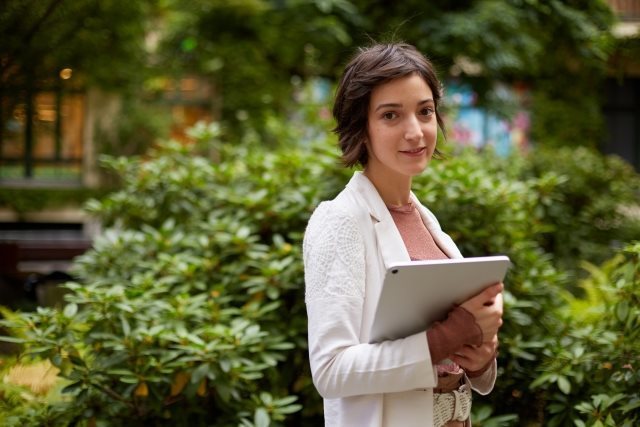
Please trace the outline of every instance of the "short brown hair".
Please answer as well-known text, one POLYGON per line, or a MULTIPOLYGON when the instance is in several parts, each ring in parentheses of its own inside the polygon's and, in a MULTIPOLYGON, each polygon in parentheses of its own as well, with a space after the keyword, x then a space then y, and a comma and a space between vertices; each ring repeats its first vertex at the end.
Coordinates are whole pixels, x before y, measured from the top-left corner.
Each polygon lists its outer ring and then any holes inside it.
POLYGON ((413 46, 403 43, 391 43, 387 44, 376 44, 360 49, 346 66, 338 87, 333 108, 333 115, 336 121, 336 127, 332 130, 339 136, 339 145, 342 151, 342 161, 344 165, 350 167, 358 164, 365 166, 368 160, 368 154, 365 142, 367 137, 368 113, 371 93, 375 87, 386 82, 415 73, 421 76, 431 89, 436 109, 436 117, 439 128, 444 133, 445 129, 442 119, 438 112, 438 107, 442 94, 442 87, 431 62, 413 46))

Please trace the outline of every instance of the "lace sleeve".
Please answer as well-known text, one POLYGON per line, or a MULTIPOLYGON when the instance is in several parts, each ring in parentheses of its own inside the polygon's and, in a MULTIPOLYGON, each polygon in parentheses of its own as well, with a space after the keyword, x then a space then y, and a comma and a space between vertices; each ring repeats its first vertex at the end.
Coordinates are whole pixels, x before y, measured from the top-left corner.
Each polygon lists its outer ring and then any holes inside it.
POLYGON ((365 263, 364 243, 355 219, 345 212, 338 210, 328 202, 324 202, 317 208, 309 222, 305 235, 303 246, 303 251, 305 270, 305 301, 309 302, 321 298, 340 296, 364 298, 365 263))
POLYGON ((310 365, 314 384, 323 398, 332 399, 369 394, 397 392, 435 386, 435 377, 429 354, 426 334, 422 332, 403 339, 373 344, 360 342, 365 294, 366 266, 365 238, 356 217, 336 203, 326 202, 318 207, 309 222, 303 244, 303 253, 305 269, 306 302, 308 318, 308 336, 310 365))

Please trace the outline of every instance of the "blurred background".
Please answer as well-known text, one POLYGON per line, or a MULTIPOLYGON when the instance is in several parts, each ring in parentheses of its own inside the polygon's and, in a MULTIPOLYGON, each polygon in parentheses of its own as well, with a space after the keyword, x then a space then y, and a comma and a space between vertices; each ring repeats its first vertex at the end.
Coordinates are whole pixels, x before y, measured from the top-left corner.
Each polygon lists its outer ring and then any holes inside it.
MULTIPOLYGON (((322 409, 308 377, 299 243, 308 216, 318 202, 335 194, 348 178, 337 166, 330 110, 337 78, 356 47, 376 41, 404 41, 415 45, 433 61, 444 84, 443 112, 447 128, 447 162, 434 164, 415 188, 467 254, 508 253, 518 266, 513 276, 503 354, 504 380, 492 400, 476 407, 473 425, 633 425, 640 420, 638 341, 631 341, 640 329, 640 247, 622 248, 640 237, 640 0, 432 0, 428 1, 288 0, 5 0, 0 3, 0 303, 9 340, 0 349, 10 355, 27 342, 60 369, 79 407, 55 414, 48 403, 31 412, 17 396, 13 406, 0 407, 0 422, 105 425, 118 407, 124 417, 162 426, 182 411, 186 425, 319 425, 322 409), (269 332, 272 348, 263 349, 262 364, 236 374, 234 364, 190 353, 174 367, 146 362, 139 372, 131 368, 139 343, 165 355, 174 343, 195 348, 241 330, 197 332, 194 339, 183 330, 212 322, 210 314, 244 317, 269 332), (98 372, 100 394, 79 379, 108 347, 117 353, 103 353, 120 369, 98 372), (163 300, 180 314, 144 314, 150 305, 163 300), (226 416, 201 414, 202 398, 226 416), (291 374, 269 371, 286 359, 293 366, 291 374), (142 290, 124 304, 120 291, 136 287, 142 290), (229 313, 197 305, 206 303, 233 306, 229 313), (171 323, 187 313, 192 306, 193 323, 171 323), (94 315, 108 305, 114 312, 98 320, 94 315), (30 339, 17 332, 23 327, 34 331, 30 339), (73 278, 84 285, 60 287, 73 278), (73 295, 63 312, 63 293, 73 295), (291 313, 286 322, 278 312, 281 307, 291 313), (263 368, 262 382, 249 384, 263 368), (153 291, 173 294, 154 299, 153 291), (280 354, 294 347, 293 357, 280 354)), ((252 338, 203 352, 222 359, 236 346, 235 361, 257 357, 252 338)), ((11 395, 0 386, 0 397, 11 395)))
POLYGON ((184 138, 186 129, 199 121, 223 123, 227 140, 253 131, 266 143, 276 143, 268 125, 275 119, 299 119, 291 125, 312 127, 300 114, 299 97, 321 106, 318 114, 328 116, 336 77, 355 47, 376 40, 402 40, 414 44, 434 61, 445 84, 445 107, 450 141, 480 148, 491 146, 501 153, 527 149, 533 145, 594 147, 604 153, 614 153, 640 169, 640 34, 640 3, 634 0, 586 1, 407 1, 397 2, 345 0, 273 1, 247 0, 37 1, 5 0, 0 7, 0 227, 2 273, 45 273, 66 268, 65 261, 87 248, 94 227, 79 209, 81 202, 111 184, 99 168, 99 155, 139 155, 161 137, 184 138))

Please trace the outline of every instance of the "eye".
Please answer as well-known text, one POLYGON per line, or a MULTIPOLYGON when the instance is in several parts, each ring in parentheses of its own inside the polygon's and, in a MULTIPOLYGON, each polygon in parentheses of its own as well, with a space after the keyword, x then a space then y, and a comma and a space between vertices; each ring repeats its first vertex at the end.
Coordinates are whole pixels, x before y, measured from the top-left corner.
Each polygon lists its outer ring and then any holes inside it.
POLYGON ((386 120, 392 120, 396 118, 397 116, 397 114, 396 113, 392 111, 388 111, 388 112, 383 113, 382 117, 386 120))
POLYGON ((420 111, 420 115, 426 116, 430 116, 434 114, 435 113, 435 109, 432 107, 426 107, 421 110, 420 111))

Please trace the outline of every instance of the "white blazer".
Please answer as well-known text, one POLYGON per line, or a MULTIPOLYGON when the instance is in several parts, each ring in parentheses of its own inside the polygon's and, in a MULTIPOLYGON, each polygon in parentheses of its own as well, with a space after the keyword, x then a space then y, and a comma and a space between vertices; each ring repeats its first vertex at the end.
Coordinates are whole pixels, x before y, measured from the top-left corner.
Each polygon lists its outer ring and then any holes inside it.
MULTIPOLYGON (((309 221, 303 243, 303 253, 305 272, 305 298, 307 309, 310 365, 314 384, 324 400, 325 425, 345 427, 363 426, 370 427, 389 426, 418 427, 433 426, 433 388, 437 383, 437 370, 430 358, 426 332, 421 332, 406 338, 374 344, 367 343, 386 268, 390 263, 410 260, 406 247, 389 211, 373 185, 361 172, 356 172, 344 190, 333 200, 321 203, 309 221)), ((450 237, 442 231, 436 217, 411 194, 411 199, 418 208, 424 223, 438 245, 450 258, 459 258, 463 256, 450 237)), ((472 388, 482 394, 490 393, 496 378, 496 363, 479 378, 471 379, 472 388)))

